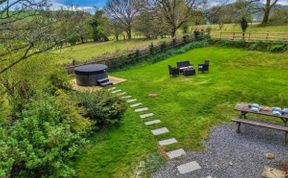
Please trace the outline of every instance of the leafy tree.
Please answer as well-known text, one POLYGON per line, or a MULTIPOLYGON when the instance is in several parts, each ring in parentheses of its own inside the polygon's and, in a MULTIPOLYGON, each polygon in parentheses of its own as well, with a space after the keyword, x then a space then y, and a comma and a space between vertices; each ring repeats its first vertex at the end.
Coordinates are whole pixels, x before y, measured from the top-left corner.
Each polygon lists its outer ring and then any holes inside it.
POLYGON ((125 30, 129 39, 133 38, 132 37, 132 24, 135 18, 139 13, 142 10, 147 6, 147 0, 108 0, 106 5, 104 9, 109 18, 121 24, 121 25, 125 30))
POLYGON ((162 23, 161 18, 160 19, 156 11, 152 10, 154 11, 147 11, 143 12, 138 16, 135 18, 134 27, 135 25, 135 30, 140 33, 145 35, 146 38, 151 39, 156 38, 159 36, 169 35, 168 30, 169 32, 169 27, 164 23, 162 23))
POLYGON ((93 18, 91 18, 90 23, 92 30, 92 36, 94 41, 108 41, 109 39, 108 40, 107 28, 109 24, 108 18, 106 17, 105 16, 104 11, 100 10, 97 10, 93 18))
POLYGON ((262 9, 264 13, 262 23, 264 25, 268 23, 271 10, 277 3, 279 0, 266 0, 265 7, 263 8, 262 9))

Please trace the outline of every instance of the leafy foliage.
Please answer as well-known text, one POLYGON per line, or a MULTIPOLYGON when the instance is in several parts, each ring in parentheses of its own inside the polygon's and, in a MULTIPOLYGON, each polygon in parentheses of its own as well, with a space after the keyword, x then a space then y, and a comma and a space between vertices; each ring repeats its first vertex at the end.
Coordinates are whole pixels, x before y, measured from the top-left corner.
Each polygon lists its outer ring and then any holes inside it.
POLYGON ((71 125, 72 118, 59 109, 66 106, 59 105, 54 98, 47 98, 44 100, 36 101, 31 103, 23 112, 22 115, 23 119, 17 121, 9 130, 10 134, 14 141, 17 149, 11 156, 14 160, 11 175, 13 176, 38 177, 43 175, 48 176, 61 177, 74 176, 74 171, 67 165, 68 161, 72 158, 80 146, 85 143, 85 139, 82 138, 80 134, 75 131, 71 125))
POLYGON ((113 125, 120 122, 124 112, 127 108, 127 106, 126 102, 115 95, 105 90, 102 90, 98 92, 88 93, 77 93, 76 97, 82 107, 83 106, 86 110, 86 116, 95 121, 97 126, 101 127, 113 125))

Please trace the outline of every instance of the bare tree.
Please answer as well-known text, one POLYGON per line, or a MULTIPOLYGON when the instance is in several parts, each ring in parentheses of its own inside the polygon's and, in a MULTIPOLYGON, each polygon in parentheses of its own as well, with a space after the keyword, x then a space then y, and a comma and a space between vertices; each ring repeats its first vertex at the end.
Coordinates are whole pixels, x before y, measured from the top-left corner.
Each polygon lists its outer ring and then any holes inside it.
POLYGON ((53 48, 63 40, 58 40, 54 33, 54 29, 53 24, 54 20, 48 12, 43 10, 47 10, 48 5, 47 0, 42 0, 38 1, 32 0, 17 0, 13 1, 5 0, 0 0, 0 43, 1 47, 0 52, 0 75, 22 61, 30 58, 35 55, 45 52, 53 48))
POLYGON ((176 32, 184 23, 188 21, 188 19, 192 16, 195 9, 205 1, 197 0, 153 0, 155 8, 159 9, 160 12, 163 18, 167 24, 170 28, 170 32, 172 37, 175 37, 176 33, 176 32))
POLYGON ((115 20, 123 26, 127 34, 129 40, 130 39, 132 38, 132 24, 135 17, 147 4, 147 1, 143 0, 108 0, 108 1, 104 9, 107 14, 111 19, 115 21, 115 20))
POLYGON ((265 7, 261 10, 263 10, 264 14, 262 22, 263 25, 264 23, 264 25, 268 23, 271 9, 277 4, 278 0, 270 1, 272 0, 266 0, 266 2, 265 7))

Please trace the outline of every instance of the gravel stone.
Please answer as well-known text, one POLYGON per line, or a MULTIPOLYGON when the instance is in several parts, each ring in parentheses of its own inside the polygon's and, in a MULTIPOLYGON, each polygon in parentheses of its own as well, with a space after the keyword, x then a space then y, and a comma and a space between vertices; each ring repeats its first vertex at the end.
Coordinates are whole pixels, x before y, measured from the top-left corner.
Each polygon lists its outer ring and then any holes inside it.
POLYGON ((172 178, 170 177, 179 178, 204 178, 210 176, 214 178, 260 178, 265 165, 276 168, 280 168, 281 161, 288 158, 288 146, 283 145, 284 133, 278 131, 265 128, 255 127, 243 124, 241 127, 241 134, 236 133, 236 124, 225 124, 211 129, 209 140, 204 142, 204 151, 198 152, 187 152, 187 155, 180 160, 168 160, 165 165, 152 175, 153 178, 172 178), (197 161, 202 168, 186 174, 179 174, 176 167, 191 161, 197 161), (264 154, 271 152, 276 156, 274 160, 268 160, 264 154))

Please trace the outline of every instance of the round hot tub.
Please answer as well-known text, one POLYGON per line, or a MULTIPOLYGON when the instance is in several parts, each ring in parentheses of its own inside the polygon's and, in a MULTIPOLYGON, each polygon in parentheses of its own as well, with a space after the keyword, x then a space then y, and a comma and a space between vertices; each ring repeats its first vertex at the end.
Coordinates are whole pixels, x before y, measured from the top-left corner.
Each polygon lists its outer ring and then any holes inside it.
POLYGON ((85 65, 77 67, 74 70, 74 72, 76 76, 77 84, 80 86, 95 86, 99 85, 99 81, 107 79, 107 66, 102 64, 92 64, 88 65, 85 65))

